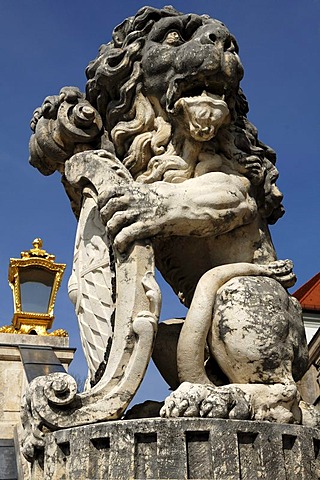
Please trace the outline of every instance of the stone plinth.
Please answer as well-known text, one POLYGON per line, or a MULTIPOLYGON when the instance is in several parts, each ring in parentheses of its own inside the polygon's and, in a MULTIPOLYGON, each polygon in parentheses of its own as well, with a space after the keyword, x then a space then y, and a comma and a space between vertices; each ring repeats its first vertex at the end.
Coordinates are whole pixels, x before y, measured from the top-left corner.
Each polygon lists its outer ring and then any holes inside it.
POLYGON ((7 334, 0 334, 0 383, 1 387, 0 394, 0 439, 13 439, 14 436, 13 431, 15 426, 20 420, 20 414, 21 398, 25 390, 26 382, 24 371, 19 352, 18 345, 21 344, 28 345, 51 346, 59 359, 66 369, 72 360, 74 353, 74 349, 69 349, 69 341, 68 337, 41 336, 33 335, 7 334))
POLYGON ((185 418, 173 419, 157 419, 115 421, 63 430, 46 435, 46 446, 44 451, 39 451, 32 468, 32 480, 89 479, 93 480, 104 479, 178 479, 255 480, 260 478, 268 480, 313 480, 319 478, 320 470, 320 432, 316 429, 295 425, 283 425, 264 422, 185 418))

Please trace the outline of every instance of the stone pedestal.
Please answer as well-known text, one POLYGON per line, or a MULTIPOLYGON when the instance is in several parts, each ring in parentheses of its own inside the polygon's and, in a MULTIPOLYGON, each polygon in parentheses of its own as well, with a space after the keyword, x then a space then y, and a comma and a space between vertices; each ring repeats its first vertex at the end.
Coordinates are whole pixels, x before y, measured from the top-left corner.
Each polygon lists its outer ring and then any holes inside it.
POLYGON ((32 467, 32 480, 89 479, 93 480, 122 479, 178 479, 255 480, 259 479, 276 480, 314 480, 320 477, 320 433, 317 429, 294 425, 273 424, 264 422, 182 418, 176 419, 157 419, 115 421, 69 429, 47 434, 45 450, 37 452, 37 458, 32 467))
POLYGON ((42 336, 32 335, 8 334, 4 333, 0 335, 0 434, 0 479, 11 479, 16 478, 16 455, 20 454, 14 452, 14 431, 16 426, 20 424, 20 415, 21 399, 26 387, 26 379, 22 362, 20 356, 18 345, 47 346, 51 346, 66 370, 73 358, 75 349, 69 348, 69 337, 42 336))
POLYGON ((13 431, 14 427, 20 420, 20 413, 21 397, 25 390, 26 382, 24 371, 19 352, 18 344, 31 345, 48 346, 52 347, 58 358, 67 370, 69 365, 73 358, 74 350, 69 348, 69 337, 63 337, 12 334, 0 334, 0 383, 1 387, 0 394, 0 439, 13 439, 13 431))

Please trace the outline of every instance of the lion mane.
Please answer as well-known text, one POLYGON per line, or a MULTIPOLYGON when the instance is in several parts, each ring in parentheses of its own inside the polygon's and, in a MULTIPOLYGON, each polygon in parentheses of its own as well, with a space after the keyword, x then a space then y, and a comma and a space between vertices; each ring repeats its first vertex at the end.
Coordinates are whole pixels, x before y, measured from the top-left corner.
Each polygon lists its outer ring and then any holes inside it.
MULTIPOLYGON (((144 92, 144 74, 141 64, 144 49, 149 35, 159 20, 173 17, 178 22, 182 14, 170 6, 160 9, 145 7, 138 11, 136 15, 127 19, 114 29, 111 42, 101 46, 97 58, 90 63, 86 70, 88 81, 86 87, 86 98, 99 112, 102 117, 105 128, 113 144, 118 157, 130 171, 136 181, 146 183, 162 180, 169 182, 180 182, 195 175, 195 164, 186 157, 182 155, 183 146, 177 138, 169 114, 159 115, 144 92)), ((256 192, 255 196, 260 210, 269 223, 273 223, 285 213, 281 202, 282 198, 274 184, 279 174, 275 166, 276 156, 274 151, 259 140, 256 129, 247 119, 248 103, 239 85, 228 102, 231 114, 231 124, 223 129, 225 135, 227 130, 236 132, 236 147, 248 155, 258 155, 265 170, 264 180, 256 192)), ((190 15, 193 32, 207 16, 190 15)))

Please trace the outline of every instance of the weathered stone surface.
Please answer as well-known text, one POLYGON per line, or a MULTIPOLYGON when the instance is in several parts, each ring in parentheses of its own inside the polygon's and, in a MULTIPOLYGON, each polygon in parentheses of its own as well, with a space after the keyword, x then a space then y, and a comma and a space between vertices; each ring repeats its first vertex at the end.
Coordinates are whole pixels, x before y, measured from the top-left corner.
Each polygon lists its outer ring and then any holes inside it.
POLYGON ((39 337, 35 335, 0 334, 0 383, 1 387, 0 398, 0 439, 13 439, 13 430, 16 424, 20 422, 20 412, 22 397, 27 384, 24 371, 19 352, 18 344, 41 345, 45 345, 53 347, 54 351, 66 370, 73 358, 74 350, 69 348, 69 339, 66 337, 60 337, 46 336, 39 337))
MULTIPOLYGON (((22 472, 23 468, 28 471, 25 458, 20 458, 19 440, 15 434, 16 427, 20 425, 21 421, 20 413, 23 394, 26 388, 27 382, 18 347, 19 345, 44 346, 51 346, 66 370, 73 358, 75 349, 69 348, 69 337, 44 336, 0 333, 0 383, 1 387, 0 398, 0 478, 6 480, 10 480, 18 478, 17 469, 22 472)), ((21 473, 19 478, 24 479, 29 478, 21 473)))
POLYGON ((297 425, 282 425, 265 422, 258 422, 203 419, 154 419, 150 420, 133 420, 110 422, 64 430, 46 435, 44 451, 38 451, 32 467, 32 480, 60 480, 64 478, 129 480, 130 479, 194 479, 237 480, 261 478, 267 480, 316 480, 320 473, 320 462, 319 457, 320 435, 319 430, 297 425))
POLYGON ((61 357, 61 362, 68 365, 71 361, 71 352, 69 348, 69 337, 51 336, 25 335, 23 334, 10 334, 6 333, 4 334, 0 334, 0 344, 14 346, 19 344, 26 345, 43 345, 51 346, 59 351, 58 349, 61 348, 61 351, 57 354, 60 359, 61 357), (63 352, 65 352, 65 357, 63 356, 63 352))
POLYGON ((86 95, 74 87, 63 88, 58 95, 47 98, 32 118, 31 161, 42 173, 62 172, 64 184, 79 222, 69 291, 78 315, 83 344, 89 367, 88 390, 79 396, 70 378, 61 376, 42 378, 31 384, 25 401, 26 454, 32 460, 34 446, 41 447, 42 438, 37 429, 57 429, 120 418, 139 385, 148 364, 156 334, 161 295, 154 279, 154 264, 189 310, 180 333, 170 340, 170 355, 159 360, 159 352, 166 341, 164 328, 160 329, 155 354, 160 368, 176 390, 164 405, 165 415, 208 415, 222 417, 316 424, 319 417, 301 413, 296 385, 307 367, 308 355, 299 306, 286 292, 295 282, 292 261, 277 259, 268 227, 283 215, 282 196, 276 185, 278 175, 275 152, 259 140, 256 128, 247 119, 248 106, 240 85, 243 74, 236 41, 225 25, 204 15, 183 14, 170 7, 160 9, 145 7, 114 29, 111 42, 102 46, 97 57, 87 68, 86 95))

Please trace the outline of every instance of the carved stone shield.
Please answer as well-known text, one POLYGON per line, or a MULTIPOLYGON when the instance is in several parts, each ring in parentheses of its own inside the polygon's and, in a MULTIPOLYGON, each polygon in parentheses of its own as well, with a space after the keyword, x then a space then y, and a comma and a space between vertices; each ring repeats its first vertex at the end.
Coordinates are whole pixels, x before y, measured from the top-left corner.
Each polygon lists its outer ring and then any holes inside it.
POLYGON ((33 444, 32 435, 43 424, 52 429, 63 428, 100 421, 120 418, 125 409, 133 397, 142 380, 150 358, 156 332, 161 300, 160 290, 154 278, 154 256, 151 244, 146 241, 136 242, 127 254, 121 255, 112 246, 107 229, 101 221, 97 199, 102 192, 114 192, 119 185, 132 181, 130 174, 114 156, 103 151, 77 153, 66 162, 66 176, 71 185, 82 188, 83 198, 76 239, 73 270, 69 285, 70 297, 74 303, 79 322, 82 342, 89 369, 89 381, 85 392, 77 395, 75 381, 69 375, 58 373, 36 378, 30 385, 26 397, 26 405, 24 411, 24 425, 29 434, 25 442, 25 452, 28 457, 28 448, 33 444))

